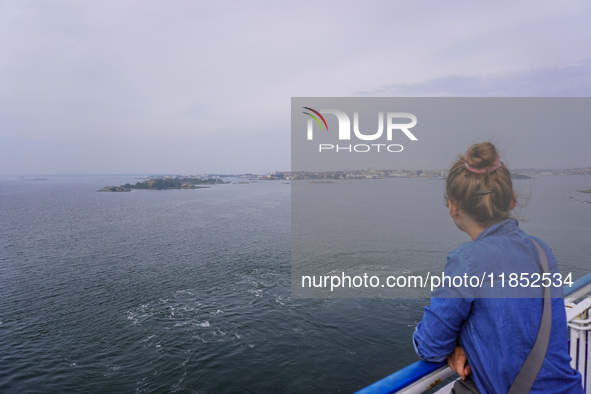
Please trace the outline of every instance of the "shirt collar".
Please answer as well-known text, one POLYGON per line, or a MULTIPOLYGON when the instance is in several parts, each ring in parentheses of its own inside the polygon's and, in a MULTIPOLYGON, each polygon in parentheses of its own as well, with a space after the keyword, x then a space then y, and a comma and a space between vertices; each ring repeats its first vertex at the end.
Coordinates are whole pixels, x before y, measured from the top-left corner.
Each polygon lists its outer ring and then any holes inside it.
POLYGON ((489 236, 495 233, 503 234, 517 227, 518 227, 518 222, 514 219, 510 218, 494 224, 483 231, 473 240, 477 241, 487 236, 489 236))

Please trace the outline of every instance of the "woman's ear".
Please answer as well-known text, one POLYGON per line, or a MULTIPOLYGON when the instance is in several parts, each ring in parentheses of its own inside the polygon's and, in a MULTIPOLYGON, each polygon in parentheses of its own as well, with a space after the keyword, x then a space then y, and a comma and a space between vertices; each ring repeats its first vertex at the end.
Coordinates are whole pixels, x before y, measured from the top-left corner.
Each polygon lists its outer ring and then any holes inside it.
POLYGON ((459 216, 459 211, 457 206, 452 200, 448 200, 448 203, 449 213, 453 220, 459 216))

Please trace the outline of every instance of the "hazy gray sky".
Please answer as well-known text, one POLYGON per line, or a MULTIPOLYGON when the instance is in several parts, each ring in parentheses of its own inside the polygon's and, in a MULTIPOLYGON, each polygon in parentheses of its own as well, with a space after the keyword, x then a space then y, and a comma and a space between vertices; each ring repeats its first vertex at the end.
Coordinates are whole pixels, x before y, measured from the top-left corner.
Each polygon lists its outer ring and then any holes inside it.
MULTIPOLYGON (((589 96, 591 85, 591 5, 587 0, 557 1, 363 1, 166 1, 142 0, 60 1, 0 0, 0 163, 0 174, 261 172, 290 169, 290 97, 322 96, 589 96)), ((530 150, 519 153, 518 166, 591 166, 589 130, 583 130, 572 138, 547 137, 542 143, 556 140, 562 145, 560 151, 573 153, 541 160, 530 150)), ((516 135, 500 144, 521 146, 516 135)), ((473 141, 466 141, 450 158, 473 141)))

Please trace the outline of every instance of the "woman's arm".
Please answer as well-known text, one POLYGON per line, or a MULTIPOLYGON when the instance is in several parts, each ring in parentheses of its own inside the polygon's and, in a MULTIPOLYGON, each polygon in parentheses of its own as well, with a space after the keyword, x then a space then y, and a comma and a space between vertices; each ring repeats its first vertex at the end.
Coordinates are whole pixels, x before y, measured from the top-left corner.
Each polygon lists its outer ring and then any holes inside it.
MULTIPOLYGON (((464 293, 467 289, 448 287, 437 288, 432 294, 431 305, 426 307, 421 321, 418 325, 413 337, 413 342, 417 353, 423 360, 437 362, 444 361, 454 350, 458 342, 458 337, 463 323, 470 314, 474 298, 463 298, 462 295, 474 295, 464 293)), ((469 272, 469 258, 463 253, 460 247, 449 253, 445 270, 445 276, 462 276, 469 272)))
POLYGON ((471 307, 471 302, 463 298, 432 298, 431 305, 426 307, 422 320, 418 325, 413 337, 414 346, 419 357, 427 361, 438 362, 443 361, 453 352, 456 347, 460 330, 463 322, 469 315, 471 307))

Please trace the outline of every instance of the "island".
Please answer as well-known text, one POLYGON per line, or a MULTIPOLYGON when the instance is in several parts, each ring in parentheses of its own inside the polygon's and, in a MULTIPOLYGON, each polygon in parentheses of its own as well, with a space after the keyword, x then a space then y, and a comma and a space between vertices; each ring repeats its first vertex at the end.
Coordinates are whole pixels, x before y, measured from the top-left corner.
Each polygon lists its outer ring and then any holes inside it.
POLYGON ((533 178, 528 175, 516 173, 511 173, 511 178, 515 180, 522 179, 531 179, 533 178))
POLYGON ((135 189, 160 190, 181 189, 194 189, 206 187, 201 185, 225 184, 225 182, 219 178, 209 178, 205 179, 192 177, 165 177, 161 178, 153 178, 142 182, 138 182, 134 184, 127 183, 120 186, 108 186, 98 191, 105 192, 126 192, 135 189))
POLYGON ((130 192, 131 190, 132 189, 122 187, 120 186, 107 186, 103 188, 97 191, 101 192, 130 192))

